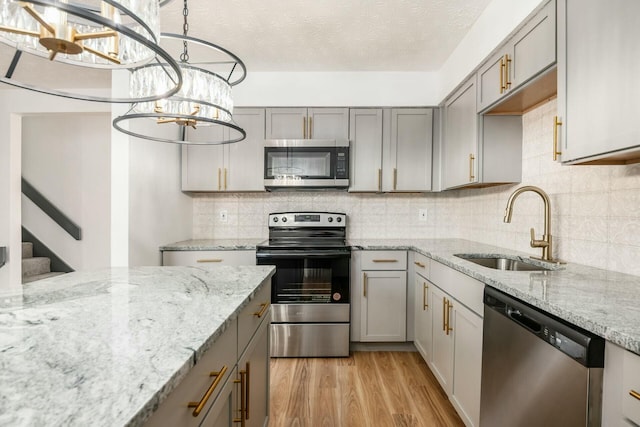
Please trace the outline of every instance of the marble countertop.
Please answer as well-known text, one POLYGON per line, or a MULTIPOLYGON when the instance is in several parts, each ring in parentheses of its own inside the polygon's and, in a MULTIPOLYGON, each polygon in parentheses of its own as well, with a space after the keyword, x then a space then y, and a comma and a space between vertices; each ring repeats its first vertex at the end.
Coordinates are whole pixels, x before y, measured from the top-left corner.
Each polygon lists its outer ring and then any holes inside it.
POLYGON ((529 255, 498 247, 460 239, 388 240, 367 240, 350 240, 351 248, 372 250, 379 249, 414 250, 428 257, 563 319, 598 335, 635 353, 640 355, 640 277, 572 263, 552 267, 557 270, 532 272, 520 271, 502 271, 480 266, 455 256, 455 254, 471 253, 475 254, 498 255, 502 254, 529 259, 529 255))
POLYGON ((13 426, 133 426, 142 424, 157 406, 182 380, 197 360, 211 345, 274 272, 271 266, 251 266, 241 267, 220 266, 216 267, 159 267, 117 268, 88 272, 77 272, 25 285, 21 294, 0 293, 0 425, 13 426))
POLYGON ((256 238, 252 239, 196 239, 177 242, 166 245, 160 247, 160 251, 182 251, 205 250, 255 250, 257 245, 267 239, 263 238, 256 238))

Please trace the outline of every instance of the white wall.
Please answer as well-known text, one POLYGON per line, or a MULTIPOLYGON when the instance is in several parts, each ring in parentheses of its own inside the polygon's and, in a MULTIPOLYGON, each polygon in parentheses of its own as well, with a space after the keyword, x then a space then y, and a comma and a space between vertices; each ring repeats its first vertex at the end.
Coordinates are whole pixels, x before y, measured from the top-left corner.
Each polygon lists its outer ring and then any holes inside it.
POLYGON ((23 196, 22 224, 75 270, 105 267, 110 265, 110 160, 110 113, 78 113, 73 115, 56 113, 24 116, 22 120, 22 176, 82 229, 82 240, 77 241, 69 235, 27 198, 23 196))

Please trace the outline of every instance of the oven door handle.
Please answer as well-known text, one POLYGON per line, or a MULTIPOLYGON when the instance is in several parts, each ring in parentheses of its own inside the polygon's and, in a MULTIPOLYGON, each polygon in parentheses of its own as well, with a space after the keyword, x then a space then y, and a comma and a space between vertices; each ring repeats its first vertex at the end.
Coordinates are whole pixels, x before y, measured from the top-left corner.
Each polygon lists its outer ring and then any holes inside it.
POLYGON ((352 254, 348 251, 306 251, 292 251, 282 252, 260 251, 256 252, 256 257, 262 259, 291 259, 314 258, 350 258, 352 254))

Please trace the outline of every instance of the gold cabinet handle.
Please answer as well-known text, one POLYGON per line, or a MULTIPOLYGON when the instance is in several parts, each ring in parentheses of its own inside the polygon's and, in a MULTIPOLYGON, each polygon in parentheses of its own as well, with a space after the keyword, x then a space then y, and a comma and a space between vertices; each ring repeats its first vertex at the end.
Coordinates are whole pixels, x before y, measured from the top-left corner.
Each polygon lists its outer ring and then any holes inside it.
POLYGON ((227 190, 227 168, 224 168, 224 190, 227 190))
POLYGON ((635 398, 635 399, 640 400, 640 393, 634 390, 630 390, 629 392, 629 396, 630 395, 635 398))
POLYGON ((473 182, 475 179, 474 169, 474 165, 475 157, 473 153, 469 154, 469 178, 470 182, 473 182))
POLYGON ((423 282, 423 311, 424 311, 429 307, 428 303, 428 299, 427 295, 428 287, 427 282, 423 282))
POLYGON ((308 131, 309 139, 312 139, 313 137, 313 124, 312 117, 309 117, 309 122, 308 131))
POLYGON ((246 415, 246 371, 242 369, 239 373, 240 375, 240 379, 233 380, 235 384, 240 384, 240 409, 238 410, 239 414, 239 418, 234 418, 233 421, 235 423, 240 423, 241 427, 245 427, 246 415))
POLYGON ((225 261, 222 259, 199 259, 198 258, 197 263, 219 263, 225 261))
POLYGON ((218 168, 218 191, 222 190, 221 189, 221 168, 218 168))
POLYGON ((197 417, 203 409, 207 402, 218 385, 224 376, 227 370, 227 366, 225 364, 220 371, 216 372, 210 372, 210 377, 215 377, 215 379, 203 396, 199 402, 189 402, 187 406, 190 408, 195 408, 192 414, 194 418, 197 417))
POLYGON ((399 261, 396 259, 374 259, 373 262, 376 263, 395 263, 399 261))
POLYGON ((443 317, 442 319, 443 331, 447 332, 446 331, 446 327, 447 329, 446 322, 446 312, 447 302, 445 297, 443 297, 443 311, 442 309, 443 317))
POLYGON ((261 318, 269 307, 269 303, 267 302, 259 304, 261 308, 258 312, 254 312, 253 315, 259 318, 261 318))
POLYGON ((378 191, 382 191, 382 169, 378 169, 378 191))
POLYGON ((450 327, 450 310, 452 307, 452 303, 451 305, 450 300, 447 299, 447 312, 446 317, 447 331, 446 331, 448 336, 450 334, 448 333, 454 329, 450 327))
POLYGON ((554 123, 553 144, 553 160, 557 162, 558 156, 562 154, 562 153, 563 152, 558 150, 558 127, 562 125, 562 121, 559 120, 557 115, 554 118, 554 123))
POLYGON ((305 139, 307 138, 306 129, 306 117, 303 117, 302 123, 303 133, 303 139, 305 139))
POLYGON ((363 273, 363 297, 367 298, 367 286, 368 278, 367 273, 363 273))
POLYGON ((396 190, 397 188, 397 170, 398 169, 394 168, 393 175, 393 190, 396 190))
POLYGON ((503 94, 506 88, 504 83, 504 79, 505 67, 504 57, 503 56, 500 60, 500 94, 503 94))
POLYGON ((510 79, 510 65, 512 61, 508 54, 505 54, 505 91, 509 90, 511 86, 512 83, 510 79))
POLYGON ((416 261, 414 261, 414 264, 417 266, 421 268, 425 268, 426 266, 426 265, 420 262, 416 261))

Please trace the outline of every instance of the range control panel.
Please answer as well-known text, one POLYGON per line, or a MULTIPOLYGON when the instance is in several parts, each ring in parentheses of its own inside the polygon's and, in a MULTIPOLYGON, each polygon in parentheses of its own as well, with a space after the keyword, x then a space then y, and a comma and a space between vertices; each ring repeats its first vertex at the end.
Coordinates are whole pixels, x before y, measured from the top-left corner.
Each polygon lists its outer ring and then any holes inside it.
POLYGON ((273 213, 269 215, 269 221, 268 225, 270 228, 277 227, 313 227, 317 228, 322 227, 346 227, 346 214, 342 213, 318 212, 285 212, 283 213, 273 213))

